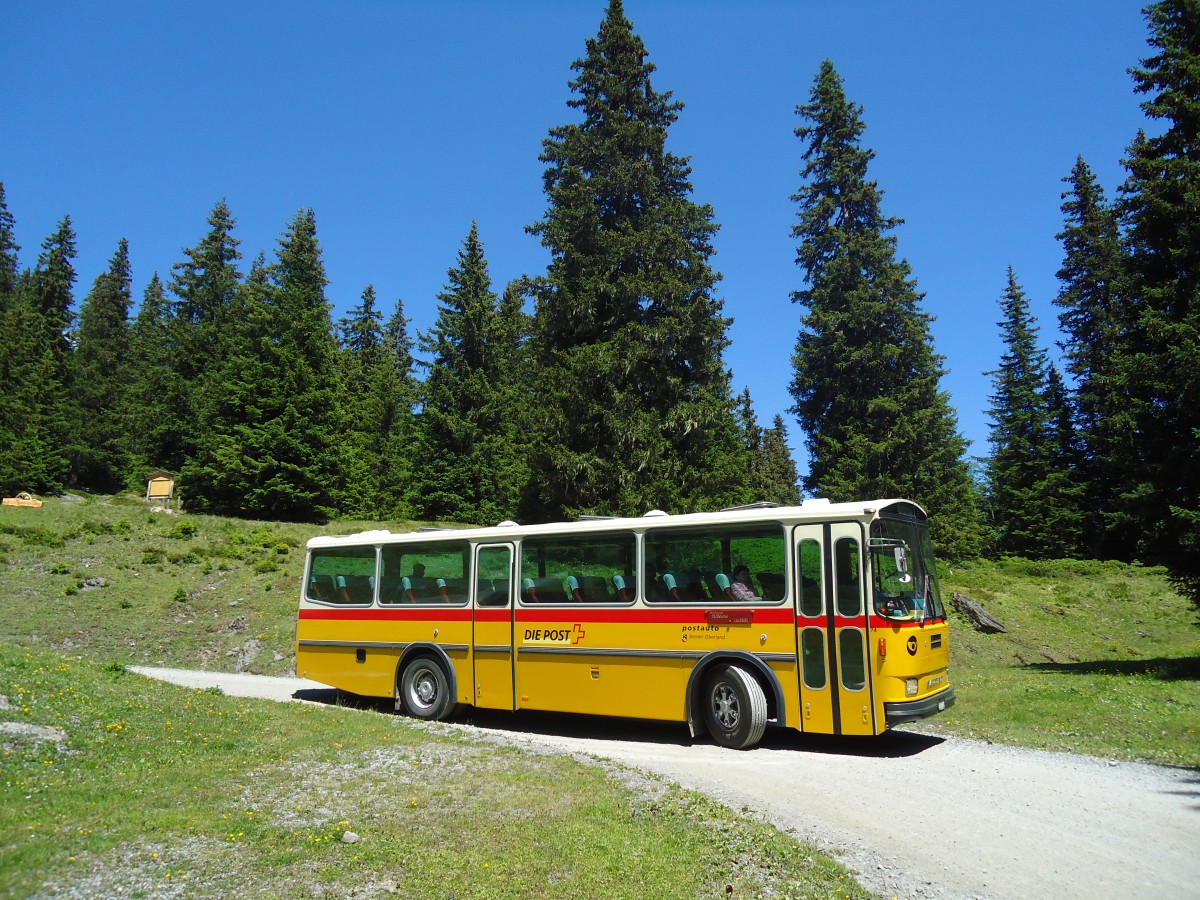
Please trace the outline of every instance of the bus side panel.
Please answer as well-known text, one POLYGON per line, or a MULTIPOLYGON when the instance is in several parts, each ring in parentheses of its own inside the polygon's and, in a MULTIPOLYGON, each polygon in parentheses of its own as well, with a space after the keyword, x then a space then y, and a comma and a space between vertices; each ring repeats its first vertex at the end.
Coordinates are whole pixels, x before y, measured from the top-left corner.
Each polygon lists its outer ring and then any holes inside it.
POLYGON ((635 610, 556 609, 550 610, 523 608, 517 614, 516 696, 517 708, 680 721, 686 720, 685 688, 687 668, 679 654, 669 651, 679 644, 677 634, 673 644, 667 634, 679 631, 664 623, 640 624, 629 620, 638 614, 635 610))
POLYGON ((322 609, 301 609, 297 632, 297 674, 349 692, 365 696, 394 697, 397 668, 403 650, 414 642, 444 645, 454 665, 460 702, 470 702, 471 661, 466 649, 470 645, 471 629, 469 610, 451 609, 380 610, 376 609, 330 610, 322 609))
MULTIPOLYGON (((695 630, 686 633, 680 646, 691 651, 716 652, 737 651, 760 657, 778 680, 784 701, 784 709, 772 710, 778 725, 799 728, 800 716, 795 617, 791 607, 754 607, 727 605, 692 611, 701 624, 689 626, 695 630), (733 620, 731 624, 723 624, 726 616, 733 620)), ((774 705, 774 694, 769 689, 766 693, 769 704, 774 705)))
POLYGON ((785 709, 776 711, 781 725, 799 722, 794 617, 789 608, 675 607, 615 610, 562 609, 544 610, 525 608, 518 611, 517 638, 517 708, 675 721, 687 720, 687 681, 698 660, 714 652, 735 650, 766 657, 785 693, 785 709))
POLYGON ((524 709, 675 721, 683 721, 687 715, 683 700, 686 680, 681 660, 662 658, 624 660, 611 656, 532 654, 518 653, 518 706, 524 709))

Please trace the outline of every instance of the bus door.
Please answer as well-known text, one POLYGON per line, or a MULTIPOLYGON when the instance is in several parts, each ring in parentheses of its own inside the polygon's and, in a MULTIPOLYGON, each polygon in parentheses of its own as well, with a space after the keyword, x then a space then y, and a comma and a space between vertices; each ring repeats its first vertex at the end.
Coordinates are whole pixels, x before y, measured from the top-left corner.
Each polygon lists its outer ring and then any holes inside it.
POLYGON ((476 546, 473 592, 473 672, 474 680, 473 703, 476 707, 513 710, 513 616, 514 612, 513 571, 514 549, 511 543, 476 546))
POLYGON ((801 730, 839 734, 872 734, 876 732, 867 665, 867 620, 863 589, 864 577, 861 527, 856 523, 831 523, 796 528, 794 540, 798 641, 801 675, 801 730))

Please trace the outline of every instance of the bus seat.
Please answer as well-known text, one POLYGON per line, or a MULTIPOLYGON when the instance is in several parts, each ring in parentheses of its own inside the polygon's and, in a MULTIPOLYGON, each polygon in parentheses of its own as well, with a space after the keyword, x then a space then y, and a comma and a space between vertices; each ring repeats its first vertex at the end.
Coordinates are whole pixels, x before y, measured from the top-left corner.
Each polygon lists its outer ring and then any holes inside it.
POLYGON ((778 601, 783 599, 785 595, 784 579, 782 574, 764 572, 760 572, 757 576, 761 589, 761 596, 768 601, 778 601))
POLYGON ((535 578, 534 583, 539 602, 546 603, 561 603, 566 602, 570 599, 564 589, 563 580, 557 577, 535 578))
POLYGON ((477 604, 482 607, 506 607, 509 601, 508 592, 508 579, 495 579, 479 578, 477 586, 477 604))
POLYGON ((608 588, 608 582, 605 578, 598 576, 582 576, 580 580, 586 599, 591 602, 596 603, 610 602, 611 598, 608 588))
POLYGON ((617 574, 612 577, 612 581, 617 596, 620 600, 627 601, 632 599, 633 592, 631 588, 626 586, 626 581, 623 575, 617 574))
POLYGON ((566 602, 568 598, 563 586, 563 581, 556 577, 536 578, 525 577, 522 581, 522 599, 527 603, 559 603, 566 602))
POLYGON ((337 594, 344 603, 368 603, 372 601, 373 590, 368 576, 358 575, 337 575, 336 580, 337 594))
POLYGON ((408 602, 417 602, 413 583, 413 579, 405 575, 402 579, 402 600, 408 602))
POLYGON ((334 599, 334 581, 332 576, 327 574, 314 574, 310 578, 309 598, 318 600, 327 601, 334 599))
POLYGON ((714 599, 719 599, 732 602, 733 598, 730 581, 727 575, 723 573, 717 573, 714 578, 715 586, 713 593, 714 599))
POLYGON ((662 574, 662 581, 667 593, 667 598, 677 601, 682 599, 678 590, 675 577, 669 573, 662 574))
POLYGON ((457 604, 465 602, 467 595, 467 580, 462 578, 438 578, 438 585, 440 591, 441 591, 444 602, 449 603, 457 604))
POLYGON ((680 592, 682 599, 693 601, 710 599, 705 589, 703 579, 699 572, 693 571, 683 572, 680 578, 681 585, 680 592))
POLYGON ((576 602, 585 602, 586 598, 580 583, 580 579, 573 575, 567 577, 567 584, 571 599, 576 602))

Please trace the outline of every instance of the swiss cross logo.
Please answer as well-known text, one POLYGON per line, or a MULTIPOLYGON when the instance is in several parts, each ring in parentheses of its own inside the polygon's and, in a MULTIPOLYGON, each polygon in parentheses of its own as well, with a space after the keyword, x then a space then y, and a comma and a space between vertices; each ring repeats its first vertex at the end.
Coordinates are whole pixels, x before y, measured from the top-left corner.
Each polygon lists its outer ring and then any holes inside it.
POLYGON ((575 623, 572 630, 572 643, 577 645, 586 634, 579 623, 575 623))

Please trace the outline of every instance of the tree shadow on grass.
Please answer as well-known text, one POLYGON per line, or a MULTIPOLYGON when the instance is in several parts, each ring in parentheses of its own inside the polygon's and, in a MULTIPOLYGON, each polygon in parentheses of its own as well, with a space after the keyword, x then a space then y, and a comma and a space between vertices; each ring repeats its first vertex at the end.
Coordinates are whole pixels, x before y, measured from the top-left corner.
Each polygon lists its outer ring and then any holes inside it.
POLYGON ((1028 663, 1024 668, 1031 670, 1084 675, 1119 675, 1128 676, 1147 675, 1163 681, 1200 681, 1200 656, 1190 657, 1162 657, 1143 659, 1085 661, 1065 663, 1048 662, 1028 663))

